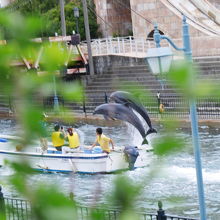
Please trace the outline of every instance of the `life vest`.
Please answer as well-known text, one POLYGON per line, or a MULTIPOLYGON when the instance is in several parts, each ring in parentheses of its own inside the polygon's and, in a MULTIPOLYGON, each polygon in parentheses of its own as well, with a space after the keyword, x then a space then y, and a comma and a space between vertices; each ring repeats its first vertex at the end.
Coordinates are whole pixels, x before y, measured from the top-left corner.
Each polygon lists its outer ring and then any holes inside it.
POLYGON ((79 137, 77 133, 78 132, 73 132, 73 134, 71 137, 68 133, 67 137, 69 142, 69 147, 71 148, 75 148, 79 147, 79 143, 80 145, 79 141, 79 137))
POLYGON ((61 136, 60 138, 61 132, 53 132, 52 135, 52 142, 54 147, 59 147, 64 145, 64 137, 62 140, 61 136))
POLYGON ((97 139, 96 140, 100 145, 103 151, 110 152, 111 151, 109 146, 110 138, 106 137, 103 133, 101 136, 97 136, 97 139))

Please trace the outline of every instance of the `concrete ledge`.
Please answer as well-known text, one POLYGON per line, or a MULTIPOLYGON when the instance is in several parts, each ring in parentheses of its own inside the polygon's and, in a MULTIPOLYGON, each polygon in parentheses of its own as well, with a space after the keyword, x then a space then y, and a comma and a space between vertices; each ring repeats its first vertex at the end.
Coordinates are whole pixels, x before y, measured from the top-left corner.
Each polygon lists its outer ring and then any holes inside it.
MULTIPOLYGON (((65 124, 72 124, 76 123, 85 124, 89 124, 99 126, 115 127, 119 126, 123 126, 124 122, 117 120, 105 120, 102 116, 89 114, 85 116, 84 114, 65 113, 67 114, 53 115, 48 113, 47 122, 54 123, 59 122, 65 124)), ((220 119, 200 119, 199 121, 198 119, 199 125, 200 126, 206 126, 219 128, 220 123, 220 119)), ((153 124, 158 125, 171 121, 169 122, 173 122, 173 118, 151 118, 153 124)), ((188 119, 181 119, 175 118, 178 123, 179 127, 186 128, 191 126, 191 121, 188 119)), ((12 114, 4 113, 0 113, 0 119, 12 119, 16 120, 16 116, 12 114)))
POLYGON ((56 122, 60 122, 66 124, 72 124, 76 123, 85 124, 89 124, 93 125, 102 126, 114 127, 123 125, 123 122, 118 120, 106 120, 102 117, 104 116, 91 115, 77 114, 66 114, 64 115, 58 115, 60 116, 53 115, 49 115, 47 119, 47 122, 52 122, 50 123, 56 122))

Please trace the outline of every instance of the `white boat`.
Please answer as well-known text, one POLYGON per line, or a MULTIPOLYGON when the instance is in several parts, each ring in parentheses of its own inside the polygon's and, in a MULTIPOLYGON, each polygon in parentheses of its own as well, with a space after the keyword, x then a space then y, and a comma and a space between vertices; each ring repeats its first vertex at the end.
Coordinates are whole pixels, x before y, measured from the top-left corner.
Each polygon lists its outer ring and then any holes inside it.
MULTIPOLYGON (((28 160, 31 166, 34 170, 46 172, 59 172, 68 173, 72 172, 77 173, 85 173, 89 174, 102 173, 110 173, 131 168, 143 167, 148 165, 150 161, 150 154, 145 146, 135 150, 139 155, 135 159, 137 160, 132 164, 131 160, 128 161, 124 152, 124 147, 116 147, 114 151, 108 154, 101 152, 100 148, 95 147, 93 151, 90 151, 85 148, 84 150, 80 150, 77 152, 69 152, 63 153, 50 146, 47 151, 42 151, 40 146, 33 146, 29 148, 24 151, 17 151, 10 140, 13 139, 9 136, 0 136, 0 166, 4 166, 4 160, 14 161, 23 160, 28 160)), ((128 154, 127 157, 131 158, 128 154)))

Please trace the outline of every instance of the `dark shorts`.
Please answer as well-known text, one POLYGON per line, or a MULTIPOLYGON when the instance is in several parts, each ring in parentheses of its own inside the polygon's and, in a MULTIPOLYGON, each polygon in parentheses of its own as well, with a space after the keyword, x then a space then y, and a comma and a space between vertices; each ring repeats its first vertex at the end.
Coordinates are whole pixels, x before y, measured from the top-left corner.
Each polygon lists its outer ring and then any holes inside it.
POLYGON ((62 146, 58 147, 55 147, 57 151, 62 151, 62 146))

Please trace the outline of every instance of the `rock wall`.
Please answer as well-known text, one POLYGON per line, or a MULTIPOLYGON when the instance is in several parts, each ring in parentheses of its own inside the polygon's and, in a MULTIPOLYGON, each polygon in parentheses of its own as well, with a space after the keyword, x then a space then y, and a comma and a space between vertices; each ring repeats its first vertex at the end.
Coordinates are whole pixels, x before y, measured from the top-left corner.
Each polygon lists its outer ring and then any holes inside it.
MULTIPOLYGON (((102 14, 108 25, 104 24, 104 22, 100 23, 100 27, 102 32, 105 37, 109 36, 113 36, 115 34, 124 35, 129 29, 129 27, 132 27, 133 36, 147 38, 154 28, 154 22, 158 23, 159 30, 165 34, 173 39, 180 39, 178 44, 181 48, 182 42, 182 20, 181 16, 182 15, 178 16, 166 6, 163 0, 95 0, 97 12, 102 14), (130 11, 126 8, 130 7, 130 11), (120 1, 121 4, 116 4, 120 1), (110 24, 111 28, 109 26, 110 24)), ((206 33, 199 30, 190 25, 190 35, 192 40, 193 56, 220 56, 219 50, 220 40, 218 37, 210 36, 206 33), (209 44, 204 44, 204 41, 209 44)), ((206 0, 217 8, 220 9, 220 0, 206 0)))
MULTIPOLYGON (((182 34, 181 26, 182 22, 180 17, 175 14, 162 3, 161 4, 161 0, 94 0, 97 8, 97 12, 107 23, 102 22, 98 19, 100 26, 101 31, 104 37, 108 36, 119 35, 126 35, 126 33, 131 33, 131 29, 135 37, 142 37, 146 38, 153 29, 153 23, 157 22, 161 31, 172 38, 180 38, 182 34)), ((198 30, 190 26, 190 34, 194 37, 205 36, 205 34, 198 30)), ((220 0, 206 0, 218 8, 220 8, 220 0)))
POLYGON ((132 26, 131 17, 130 4, 130 0, 94 0, 94 2, 96 6, 96 11, 98 16, 97 20, 99 25, 100 25, 100 30, 103 35, 103 37, 113 36, 117 36, 132 35, 132 26))
MULTIPOLYGON (((182 17, 178 16, 162 3, 162 1, 158 0, 131 0, 130 2, 132 10, 136 11, 141 15, 138 15, 134 13, 132 13, 132 17, 133 31, 135 37, 142 37, 147 38, 148 34, 154 29, 153 25, 155 22, 158 24, 159 30, 163 32, 166 35, 171 37, 172 39, 177 38, 181 38, 182 34, 182 17), (146 18, 144 21, 143 17, 146 18)), ((200 36, 204 36, 204 34, 191 26, 190 27, 190 35, 196 37, 200 36)))

